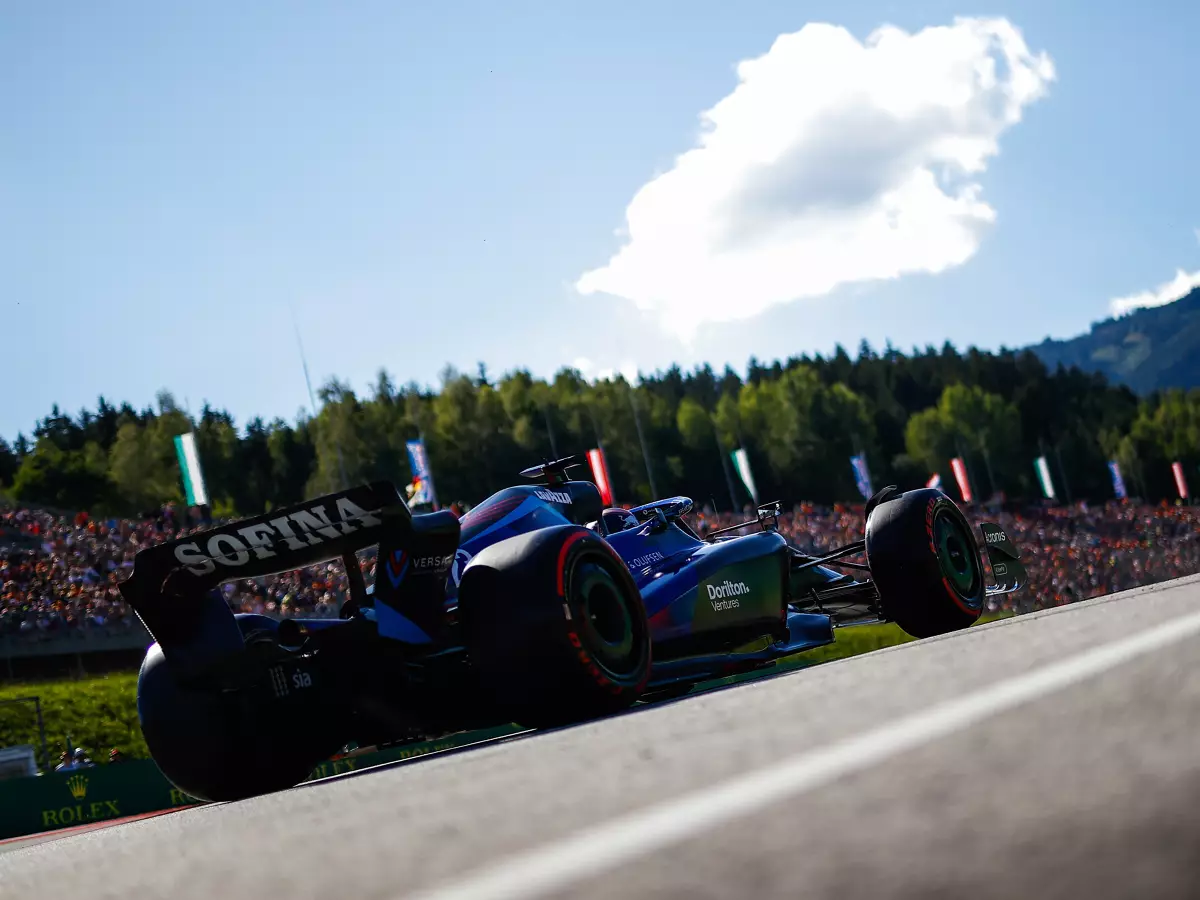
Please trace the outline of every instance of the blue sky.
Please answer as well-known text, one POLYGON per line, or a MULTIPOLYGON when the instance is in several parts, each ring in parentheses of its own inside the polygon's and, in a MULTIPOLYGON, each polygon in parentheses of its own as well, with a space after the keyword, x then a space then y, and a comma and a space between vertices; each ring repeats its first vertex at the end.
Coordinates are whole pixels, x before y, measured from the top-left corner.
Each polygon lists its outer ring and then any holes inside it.
POLYGON ((264 2, 31 4, 10 7, 0 37, 0 303, 6 360, 0 436, 28 430, 56 402, 72 413, 104 396, 144 407, 165 387, 196 411, 205 400, 230 410, 242 425, 252 415, 292 417, 308 402, 290 316, 299 321, 315 382, 336 375, 364 390, 382 365, 398 380, 434 384, 447 362, 472 372, 480 360, 495 374, 520 366, 544 375, 583 359, 591 372, 710 362, 718 367, 891 339, 900 348, 950 341, 992 348, 1073 335, 1109 314, 1111 303, 1200 271, 1200 193, 1193 37, 1200 28, 1200 7, 1187 3, 999 2, 978 10, 951 3, 510 3, 264 2), (1018 29, 1042 83, 1010 122, 1001 109, 1013 92, 979 90, 962 117, 910 102, 901 85, 917 59, 932 66, 912 93, 940 97, 938 55, 971 42, 909 44, 923 28, 954 25, 956 15, 1001 19, 1018 29), (628 266, 611 268, 633 198, 701 141, 701 116, 739 88, 738 64, 768 54, 780 64, 758 66, 752 86, 725 104, 719 144, 686 173, 642 194, 628 266), (906 31, 888 57, 856 46, 885 23, 906 31), (873 245, 883 213, 908 223, 905 241, 873 245), (886 193, 928 170, 924 193, 901 191, 890 213, 886 193), (841 26, 780 43, 812 22, 841 26), (912 122, 879 111, 913 108, 912 122))

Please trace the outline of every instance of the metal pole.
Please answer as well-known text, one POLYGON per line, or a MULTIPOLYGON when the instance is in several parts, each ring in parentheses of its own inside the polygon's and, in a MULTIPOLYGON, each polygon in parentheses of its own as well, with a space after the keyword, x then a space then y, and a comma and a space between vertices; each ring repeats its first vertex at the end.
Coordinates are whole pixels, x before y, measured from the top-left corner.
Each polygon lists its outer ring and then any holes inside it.
POLYGON ((540 404, 544 419, 547 427, 548 435, 553 457, 556 460, 560 458, 557 448, 553 427, 550 418, 547 405, 543 399, 540 404))
POLYGON ((341 489, 344 490, 349 487, 349 482, 346 471, 340 442, 335 439, 335 443, 337 452, 341 481, 341 489))
MULTIPOLYGON (((583 402, 592 424, 597 448, 600 450, 607 464, 607 457, 594 409, 590 403, 585 398, 583 402)), ((610 499, 615 506, 617 502, 615 488, 613 482, 612 466, 607 466, 608 470, 610 499)))
POLYGON ((1055 444, 1055 453, 1059 468, 1064 490, 1068 505, 1071 505, 1072 501, 1071 493, 1065 469, 1062 462, 1060 449, 1060 445, 1057 441, 1055 444))
POLYGON ((604 448, 597 421, 593 407, 584 400, 593 428, 597 447, 603 451, 604 448))
POLYGON ((41 745, 43 764, 43 768, 49 771, 50 767, 44 720, 39 698, 33 697, 38 724, 41 745))
MULTIPOLYGON (((314 421, 317 417, 318 413, 302 340, 293 308, 289 304, 289 308, 293 321, 294 329, 301 360, 307 390, 310 400, 310 407, 314 421)), ((349 486, 340 440, 335 437, 334 440, 341 478, 341 488, 345 491, 349 486)))
POLYGON ((658 498, 659 496, 653 475, 649 453, 646 445, 642 428, 634 390, 632 386, 629 393, 634 415, 636 428, 643 455, 652 496, 652 498, 658 498))
POLYGON ((962 462, 968 485, 968 489, 971 493, 976 503, 980 502, 977 488, 974 480, 971 475, 971 468, 968 464, 967 456, 964 450, 962 440, 960 436, 956 436, 955 441, 959 457, 962 462))
POLYGON ((738 509, 734 485, 731 474, 728 456, 725 452, 715 420, 710 417, 710 420, 713 426, 713 430, 719 453, 722 463, 723 472, 726 480, 731 502, 731 509, 735 514, 738 509))
POLYGON ((424 436, 422 428, 418 428, 418 437, 422 447, 425 451, 430 494, 434 511, 440 510, 440 506, 437 495, 435 480, 432 473, 432 464, 428 457, 428 448, 424 436))
POLYGON ((990 458, 990 454, 985 443, 982 451, 991 492, 993 496, 997 493, 998 489, 994 475, 990 458))

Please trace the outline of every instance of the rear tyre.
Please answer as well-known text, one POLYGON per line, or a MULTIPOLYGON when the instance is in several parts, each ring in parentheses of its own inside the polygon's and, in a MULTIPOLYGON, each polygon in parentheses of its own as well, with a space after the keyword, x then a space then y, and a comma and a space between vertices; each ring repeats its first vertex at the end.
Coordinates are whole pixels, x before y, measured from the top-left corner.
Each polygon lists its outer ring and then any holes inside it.
POLYGON ((552 727, 604 716, 627 708, 639 699, 648 680, 651 666, 650 632, 641 596, 626 566, 600 537, 583 527, 567 526, 534 532, 506 540, 483 551, 465 571, 459 593, 465 645, 481 677, 483 687, 512 721, 530 727, 552 727))
POLYGON ((981 557, 969 522, 952 500, 939 490, 926 488, 899 495, 876 506, 868 517, 866 528, 866 551, 872 578, 879 590, 882 613, 910 635, 921 638, 970 627, 982 614, 986 591, 986 582, 981 557))
MULTIPOLYGON (((252 690, 224 691, 185 683, 159 643, 149 648, 139 674, 137 703, 139 720, 150 754, 165 777, 181 791, 202 801, 233 801, 298 785, 340 746, 322 725, 320 716, 293 708, 280 708, 252 690)), ((250 652, 238 639, 239 629, 222 630, 223 646, 206 648, 234 654, 250 652)), ((269 640, 270 619, 259 629, 254 628, 256 616, 237 623, 252 641, 269 640)), ((206 613, 215 618, 222 614, 232 620, 220 599, 206 598, 206 613)), ((195 656, 200 647, 172 648, 172 658, 195 656)))

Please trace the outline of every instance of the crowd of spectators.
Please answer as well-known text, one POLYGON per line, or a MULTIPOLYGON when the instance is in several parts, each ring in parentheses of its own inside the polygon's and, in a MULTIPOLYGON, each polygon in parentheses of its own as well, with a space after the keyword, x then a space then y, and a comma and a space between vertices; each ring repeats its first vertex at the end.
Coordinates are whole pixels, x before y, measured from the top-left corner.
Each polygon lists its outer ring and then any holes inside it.
MULTIPOLYGON (((135 520, 96 520, 85 514, 65 516, 27 509, 0 510, 0 636, 38 640, 84 629, 109 633, 139 626, 116 587, 130 572, 136 552, 147 546, 201 529, 200 522, 169 505, 135 520)), ((998 599, 1004 608, 1021 611, 1058 605, 1200 572, 1200 508, 1170 505, 1151 506, 1115 503, 1090 507, 1084 504, 1017 511, 968 509, 970 519, 998 521, 1020 548, 1031 579, 1027 589, 998 599)), ((337 617, 349 586, 340 560, 266 578, 227 583, 222 589, 232 610, 279 616, 337 617)), ((780 517, 780 529, 801 551, 820 552, 863 537, 862 507, 819 508, 800 506, 780 517)), ((734 523, 732 515, 698 511, 692 520, 701 532, 734 523)), ((360 559, 368 585, 374 579, 374 559, 360 559)))
MULTIPOLYGON (((1025 589, 992 599, 990 610, 1022 612, 1062 605, 1200 572, 1200 508, 1177 505, 1140 505, 1116 502, 1094 507, 1082 502, 1071 505, 1015 510, 968 508, 964 510, 978 534, 978 524, 983 520, 999 523, 1019 549, 1030 579, 1025 589)), ((780 518, 780 530, 798 549, 815 555, 864 538, 862 506, 826 509, 801 506, 780 518)), ((700 513, 696 523, 701 532, 736 523, 729 514, 713 516, 700 513)))
MULTIPOLYGON (((136 519, 97 520, 85 513, 67 517, 30 509, 0 510, 0 636, 21 636, 30 640, 45 639, 85 629, 111 634, 139 626, 137 618, 119 593, 118 585, 132 570, 135 553, 146 547, 209 527, 171 505, 136 519)), ((254 612, 275 616, 337 616, 348 584, 341 562, 332 562, 262 579, 233 582, 221 586, 232 609, 239 612, 254 612)), ((361 561, 369 584, 373 577, 374 561, 368 558, 361 561)))

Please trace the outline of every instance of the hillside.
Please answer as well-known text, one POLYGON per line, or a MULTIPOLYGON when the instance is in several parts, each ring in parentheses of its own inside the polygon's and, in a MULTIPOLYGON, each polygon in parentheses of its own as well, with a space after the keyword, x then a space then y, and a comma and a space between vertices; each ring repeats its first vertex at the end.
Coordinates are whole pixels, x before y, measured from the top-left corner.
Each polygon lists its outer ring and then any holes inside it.
POLYGON ((1067 366, 1076 365, 1082 370, 1103 372, 1112 382, 1125 384, 1141 395, 1157 389, 1173 387, 1188 388, 1200 387, 1200 288, 1182 298, 1164 306, 1140 310, 1117 319, 1111 319, 1095 324, 1088 333, 1069 340, 1048 340, 1029 348, 1052 368, 1060 362, 1067 366))

